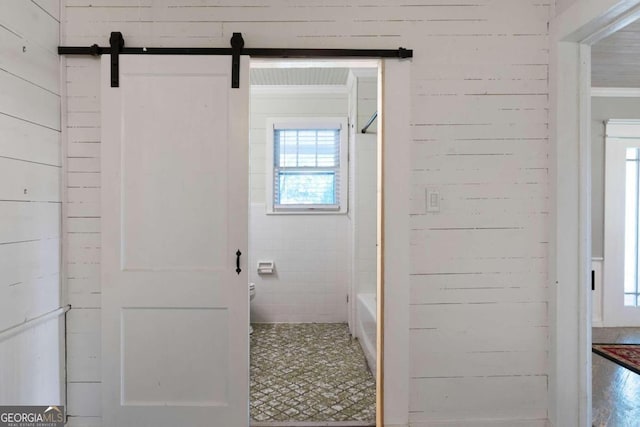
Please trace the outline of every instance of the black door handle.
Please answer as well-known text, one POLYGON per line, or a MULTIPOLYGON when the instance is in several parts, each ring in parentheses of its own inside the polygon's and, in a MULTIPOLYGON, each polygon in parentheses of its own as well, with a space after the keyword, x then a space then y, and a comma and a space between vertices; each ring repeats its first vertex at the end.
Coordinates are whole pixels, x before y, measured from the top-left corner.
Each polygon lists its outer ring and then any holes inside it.
POLYGON ((242 270, 241 271, 240 264, 240 258, 242 254, 239 249, 238 249, 236 253, 236 273, 239 275, 242 270))

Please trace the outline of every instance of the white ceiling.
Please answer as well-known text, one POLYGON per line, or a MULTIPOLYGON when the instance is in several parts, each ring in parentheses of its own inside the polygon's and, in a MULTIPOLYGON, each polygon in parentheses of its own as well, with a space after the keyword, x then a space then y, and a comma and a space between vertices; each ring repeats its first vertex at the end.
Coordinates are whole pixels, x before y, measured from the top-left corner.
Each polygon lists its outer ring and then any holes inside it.
POLYGON ((595 44, 592 48, 592 87, 632 87, 640 88, 640 21, 637 21, 595 44))

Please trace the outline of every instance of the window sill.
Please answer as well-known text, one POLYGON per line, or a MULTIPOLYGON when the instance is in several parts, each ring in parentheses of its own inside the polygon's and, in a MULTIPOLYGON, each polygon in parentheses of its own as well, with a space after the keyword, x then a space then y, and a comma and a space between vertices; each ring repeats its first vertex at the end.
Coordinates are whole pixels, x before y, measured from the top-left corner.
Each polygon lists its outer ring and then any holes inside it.
POLYGON ((283 209, 277 210, 267 209, 266 214, 269 215, 345 215, 348 213, 346 210, 332 209, 283 209))

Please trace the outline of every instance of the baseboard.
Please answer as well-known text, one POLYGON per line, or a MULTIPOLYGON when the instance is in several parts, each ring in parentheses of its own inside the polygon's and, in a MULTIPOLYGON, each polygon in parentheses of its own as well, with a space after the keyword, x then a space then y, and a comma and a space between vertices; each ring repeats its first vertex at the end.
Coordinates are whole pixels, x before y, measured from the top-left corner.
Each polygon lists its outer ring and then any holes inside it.
POLYGON ((468 419, 464 420, 438 420, 430 421, 410 422, 409 427, 550 427, 550 423, 548 419, 485 419, 471 420, 468 419))

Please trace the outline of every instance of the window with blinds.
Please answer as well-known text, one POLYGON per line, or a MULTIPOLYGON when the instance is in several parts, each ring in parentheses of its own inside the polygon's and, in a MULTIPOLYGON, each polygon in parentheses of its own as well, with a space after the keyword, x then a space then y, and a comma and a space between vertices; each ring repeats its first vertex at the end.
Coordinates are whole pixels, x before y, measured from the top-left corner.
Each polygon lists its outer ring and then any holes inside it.
POLYGON ((339 122, 332 125, 318 123, 314 128, 314 123, 281 125, 273 124, 272 147, 273 160, 272 167, 272 190, 271 199, 273 212, 284 211, 341 211, 346 207, 345 192, 342 188, 342 182, 346 177, 343 171, 347 159, 342 157, 346 150, 346 143, 342 129, 342 124, 339 122))

